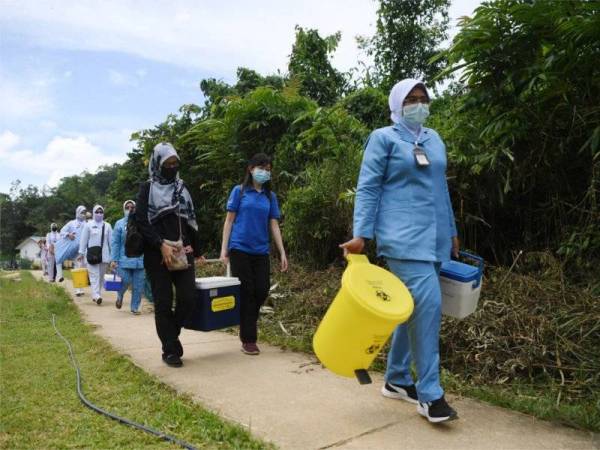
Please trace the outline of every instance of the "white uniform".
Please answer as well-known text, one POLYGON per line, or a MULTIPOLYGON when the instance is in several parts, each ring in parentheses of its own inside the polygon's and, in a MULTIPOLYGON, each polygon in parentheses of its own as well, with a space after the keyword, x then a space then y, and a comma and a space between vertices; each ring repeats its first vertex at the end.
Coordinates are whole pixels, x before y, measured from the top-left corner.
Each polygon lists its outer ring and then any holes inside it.
MULTIPOLYGON (((72 233, 78 233, 79 229, 85 227, 85 221, 76 219, 68 222, 60 231, 60 237, 65 238, 72 233)), ((81 259, 82 260, 76 259, 74 265, 76 269, 79 269, 86 266, 85 258, 81 259)), ((56 264, 56 275, 59 279, 63 278, 62 268, 62 264, 56 264)), ((83 289, 77 288, 75 290, 75 294, 83 295, 83 289)), ((77 208, 77 216, 81 209, 86 209, 81 206, 77 208)))
POLYGON ((46 239, 48 250, 47 257, 48 263, 47 270, 48 274, 48 278, 51 282, 55 280, 55 246, 60 238, 60 234, 56 231, 47 234, 46 239))
POLYGON ((101 298, 101 290, 107 265, 111 259, 111 251, 110 247, 112 240, 112 226, 107 222, 99 222, 91 221, 86 224, 83 230, 80 242, 79 254, 85 258, 85 256, 89 247, 101 246, 102 236, 102 229, 104 225, 104 238, 102 244, 102 262, 98 264, 87 264, 88 273, 92 292, 92 298, 94 301, 101 298))

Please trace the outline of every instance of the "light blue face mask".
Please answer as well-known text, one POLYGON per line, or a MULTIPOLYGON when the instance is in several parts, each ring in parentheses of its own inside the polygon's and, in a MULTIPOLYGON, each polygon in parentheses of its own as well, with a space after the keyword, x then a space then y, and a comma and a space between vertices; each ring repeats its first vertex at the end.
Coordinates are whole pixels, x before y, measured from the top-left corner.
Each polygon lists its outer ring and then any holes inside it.
POLYGON ((429 115, 429 105, 421 103, 412 104, 403 106, 403 118, 408 122, 414 124, 423 124, 429 115))
POLYGON ((261 185, 267 182, 271 179, 271 175, 270 171, 258 168, 255 168, 252 172, 252 176, 254 180, 255 181, 261 185))

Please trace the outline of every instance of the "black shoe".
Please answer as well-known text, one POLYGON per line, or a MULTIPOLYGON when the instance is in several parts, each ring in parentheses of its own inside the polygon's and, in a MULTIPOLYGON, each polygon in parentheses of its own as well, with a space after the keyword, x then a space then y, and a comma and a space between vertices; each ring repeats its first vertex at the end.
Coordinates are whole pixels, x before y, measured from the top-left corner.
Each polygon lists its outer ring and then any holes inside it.
POLYGON ((60 283, 64 281, 64 278, 62 277, 58 279, 59 284, 60 283))
MULTIPOLYGON (((85 294, 81 292, 77 292, 75 295, 78 297, 80 297, 84 295, 85 294)), ((94 301, 95 303, 95 300, 94 301)))
POLYGON ((418 404, 418 398, 416 388, 414 384, 410 385, 397 385, 385 382, 387 383, 381 388, 382 395, 388 398, 395 399, 403 400, 413 404, 418 404))
POLYGON ((102 298, 98 298, 96 301, 97 305, 101 305, 102 301, 102 298))
POLYGON ((458 418, 457 412, 448 404, 443 395, 441 398, 431 402, 419 402, 417 410, 419 414, 426 418, 430 423, 439 423, 454 420, 458 418))
POLYGON ((180 358, 183 356, 184 352, 181 342, 178 339, 175 344, 175 352, 180 358))
POLYGON ((169 366, 172 367, 180 367, 184 364, 183 363, 181 359, 178 355, 174 354, 167 354, 163 353, 162 356, 163 361, 169 366))
POLYGON ((121 309, 123 303, 123 299, 121 298, 122 299, 117 299, 116 303, 115 305, 117 309, 121 309))

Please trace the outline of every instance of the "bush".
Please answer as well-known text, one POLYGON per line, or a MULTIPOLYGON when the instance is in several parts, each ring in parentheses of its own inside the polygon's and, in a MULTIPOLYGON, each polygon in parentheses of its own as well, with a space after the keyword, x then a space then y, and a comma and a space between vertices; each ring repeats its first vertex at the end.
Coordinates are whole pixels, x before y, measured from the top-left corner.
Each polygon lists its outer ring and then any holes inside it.
POLYGON ((359 120, 369 129, 374 129, 386 126, 390 124, 390 116, 387 96, 381 90, 371 87, 367 87, 355 91, 344 98, 341 102, 341 106, 353 116, 359 120))
POLYGON ((25 270, 29 270, 32 268, 32 264, 33 265, 31 260, 24 258, 19 258, 18 261, 19 268, 25 270))

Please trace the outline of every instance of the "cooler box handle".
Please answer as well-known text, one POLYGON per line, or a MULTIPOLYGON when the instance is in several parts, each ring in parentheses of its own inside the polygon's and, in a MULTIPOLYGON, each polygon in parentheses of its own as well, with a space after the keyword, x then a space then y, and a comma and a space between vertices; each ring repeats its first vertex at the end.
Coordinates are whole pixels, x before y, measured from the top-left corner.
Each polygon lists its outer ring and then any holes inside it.
POLYGON ((478 276, 477 280, 473 283, 472 287, 475 288, 479 287, 482 278, 484 266, 484 259, 480 256, 469 253, 465 251, 459 251, 459 256, 476 261, 478 270, 478 276))

